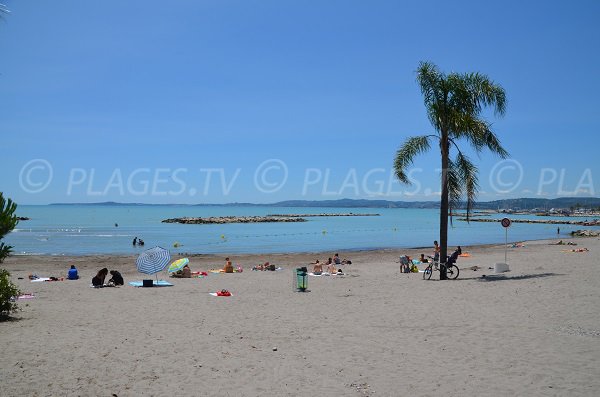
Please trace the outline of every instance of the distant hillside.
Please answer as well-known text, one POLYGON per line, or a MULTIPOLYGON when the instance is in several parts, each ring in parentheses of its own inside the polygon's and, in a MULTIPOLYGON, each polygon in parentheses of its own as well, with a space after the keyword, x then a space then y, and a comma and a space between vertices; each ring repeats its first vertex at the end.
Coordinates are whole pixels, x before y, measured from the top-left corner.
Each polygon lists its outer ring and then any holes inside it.
POLYGON ((561 208, 568 209, 573 207, 590 208, 596 208, 600 207, 600 198, 588 197, 584 198, 578 197, 567 197, 563 198, 550 199, 530 198, 508 199, 477 203, 476 208, 479 209, 490 209, 494 210, 501 209, 509 209, 507 208, 528 210, 536 208, 548 210, 552 208, 561 208))
MULTIPOLYGON (((345 199, 335 200, 289 200, 266 204, 244 203, 211 204, 207 203, 201 204, 194 204, 189 206, 233 206, 286 207, 300 207, 309 208, 313 207, 330 208, 409 208, 432 209, 439 208, 439 201, 419 201, 415 202, 403 201, 376 200, 358 199, 345 199)), ((476 203, 475 208, 481 210, 486 209, 490 210, 505 209, 521 209, 525 210, 537 208, 541 209, 582 207, 583 208, 600 208, 600 198, 586 197, 587 198, 575 197, 566 197, 553 199, 529 198, 507 199, 476 203)), ((50 205, 93 205, 116 206, 148 205, 151 206, 171 206, 180 204, 152 204, 130 203, 102 202, 100 203, 59 203, 50 205)))

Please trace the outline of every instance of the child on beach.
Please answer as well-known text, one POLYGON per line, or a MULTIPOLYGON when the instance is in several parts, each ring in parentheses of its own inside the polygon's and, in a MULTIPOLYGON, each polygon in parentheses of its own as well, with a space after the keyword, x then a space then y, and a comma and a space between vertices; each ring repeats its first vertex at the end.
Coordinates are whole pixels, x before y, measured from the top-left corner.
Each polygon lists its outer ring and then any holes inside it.
POLYGON ((229 257, 228 257, 224 260, 226 260, 226 263, 223 270, 224 270, 225 273, 233 273, 234 271, 233 267, 232 262, 231 262, 229 257))
POLYGON ((437 240, 435 241, 434 242, 434 261, 439 261, 440 252, 440 248, 437 240))

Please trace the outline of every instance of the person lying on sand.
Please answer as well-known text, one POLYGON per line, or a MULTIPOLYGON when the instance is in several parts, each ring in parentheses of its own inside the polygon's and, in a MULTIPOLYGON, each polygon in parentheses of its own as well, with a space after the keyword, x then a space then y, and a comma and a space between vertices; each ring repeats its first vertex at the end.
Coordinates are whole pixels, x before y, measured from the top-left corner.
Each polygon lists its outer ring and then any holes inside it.
POLYGON ((172 274, 171 277, 178 278, 191 278, 191 271, 190 267, 186 264, 182 269, 172 274))
POLYGON ((573 249, 569 252, 587 252, 590 250, 588 249, 584 247, 585 248, 573 249))

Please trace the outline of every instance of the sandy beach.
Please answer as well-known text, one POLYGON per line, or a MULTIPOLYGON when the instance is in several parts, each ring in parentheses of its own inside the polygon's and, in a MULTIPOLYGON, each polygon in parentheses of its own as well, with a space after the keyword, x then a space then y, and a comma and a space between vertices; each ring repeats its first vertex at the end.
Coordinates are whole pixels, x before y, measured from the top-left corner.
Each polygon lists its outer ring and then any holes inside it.
MULTIPOLYGON (((400 274, 398 255, 427 253, 431 250, 340 252, 340 256, 352 259, 353 265, 344 266, 344 277, 309 277, 309 293, 293 292, 293 268, 334 254, 257 255, 232 257, 234 265, 243 265, 244 272, 236 274, 214 274, 198 279, 169 279, 175 286, 164 288, 89 288, 91 278, 102 266, 121 271, 126 282, 148 278, 135 270, 135 257, 115 256, 68 257, 10 256, 3 265, 23 292, 35 294, 35 299, 18 301, 23 310, 15 314, 15 320, 0 323, 0 380, 3 396, 296 396, 307 395, 334 396, 596 396, 600 390, 600 272, 600 242, 598 238, 573 239, 577 246, 550 245, 551 241, 524 242, 524 247, 508 249, 509 272, 495 277, 489 267, 504 260, 504 245, 464 248, 472 257, 459 259, 460 277, 453 281, 423 281, 421 273, 400 274), (28 274, 63 277, 72 263, 79 268, 81 280, 31 283, 28 274), (254 265, 267 261, 284 268, 275 272, 249 271, 254 265), (233 297, 214 297, 208 294, 221 289, 232 291, 233 297), (586 247, 590 252, 563 252, 586 247)), ((223 266, 224 258, 219 256, 191 256, 191 270, 202 271, 223 266)))

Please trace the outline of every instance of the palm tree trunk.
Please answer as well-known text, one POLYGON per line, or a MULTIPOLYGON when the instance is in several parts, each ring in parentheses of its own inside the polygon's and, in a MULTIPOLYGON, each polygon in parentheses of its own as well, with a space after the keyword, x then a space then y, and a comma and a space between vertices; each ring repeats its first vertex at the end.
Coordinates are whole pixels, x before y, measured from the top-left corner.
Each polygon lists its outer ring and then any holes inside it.
POLYGON ((441 149, 442 165, 441 188, 440 217, 440 265, 440 280, 446 280, 447 276, 445 264, 447 256, 448 225, 449 205, 448 182, 449 150, 449 143, 446 133, 442 133, 442 139, 440 145, 441 149))

